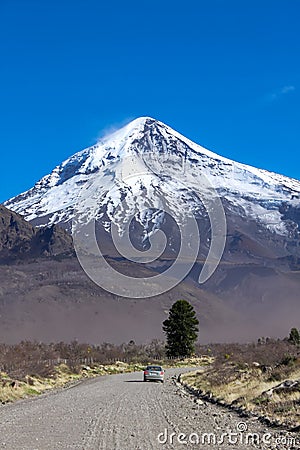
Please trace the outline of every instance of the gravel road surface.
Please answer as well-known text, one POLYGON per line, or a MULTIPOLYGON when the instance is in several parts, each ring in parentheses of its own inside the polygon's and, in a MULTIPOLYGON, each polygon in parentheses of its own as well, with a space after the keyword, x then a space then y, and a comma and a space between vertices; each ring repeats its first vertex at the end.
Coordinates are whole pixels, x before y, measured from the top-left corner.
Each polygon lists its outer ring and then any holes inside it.
POLYGON ((295 441, 300 437, 295 434, 267 428, 254 419, 243 419, 223 408, 207 403, 196 402, 194 398, 186 394, 176 382, 176 376, 189 369, 169 369, 164 383, 142 382, 142 373, 136 373, 106 376, 88 380, 70 388, 60 390, 43 395, 38 398, 19 401, 13 404, 0 406, 0 448, 12 450, 53 450, 66 449, 117 450, 212 449, 276 449, 280 450, 300 449, 300 444, 295 441), (254 444, 254 436, 249 433, 258 433, 254 444))

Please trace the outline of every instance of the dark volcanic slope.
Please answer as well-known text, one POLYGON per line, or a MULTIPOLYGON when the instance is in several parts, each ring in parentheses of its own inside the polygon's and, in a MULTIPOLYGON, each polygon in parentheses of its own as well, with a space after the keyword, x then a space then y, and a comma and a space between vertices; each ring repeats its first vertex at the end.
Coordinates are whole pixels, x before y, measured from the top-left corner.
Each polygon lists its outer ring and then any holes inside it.
POLYGON ((0 205, 0 256, 9 255, 15 253, 25 253, 29 251, 30 247, 30 243, 35 233, 34 227, 29 223, 24 220, 20 215, 15 213, 0 205))
MULTIPOLYGON (((180 298, 185 298, 193 304, 200 320, 200 338, 202 342, 232 340, 246 340, 255 339, 260 336, 286 336, 291 326, 299 326, 299 290, 300 276, 298 272, 290 273, 279 272, 259 266, 253 267, 237 265, 221 264, 210 284, 204 288, 197 285, 192 279, 188 279, 172 290, 158 297, 135 300, 120 298, 108 293, 94 284, 84 273, 75 257, 56 259, 43 257, 29 264, 0 265, 0 341, 16 342, 22 339, 35 339, 45 341, 71 340, 76 338, 80 341, 99 343, 105 341, 117 343, 132 340, 142 342, 155 338, 163 338, 161 324, 173 302, 180 298)), ((118 262, 119 268, 123 264, 118 262)))
MULTIPOLYGON (((73 253, 71 236, 57 226, 37 230, 18 215, 0 206, 0 341, 15 342, 24 339, 48 341, 71 340, 75 338, 81 341, 97 343, 104 341, 119 342, 133 340, 139 342, 163 337, 161 326, 173 302, 180 298, 185 298, 193 304, 200 320, 200 341, 248 340, 263 336, 285 336, 292 326, 299 326, 299 296, 300 274, 296 266, 291 270, 290 261, 274 259, 258 258, 255 263, 250 263, 248 258, 224 259, 214 276, 203 287, 194 282, 201 267, 200 261, 187 279, 171 291, 157 297, 134 300, 120 298, 101 289, 86 276, 73 253)), ((137 268, 134 273, 130 263, 117 257, 110 257, 109 261, 117 270, 137 276, 137 268)), ((160 270, 158 266, 143 268, 143 274, 152 276, 155 270, 160 270)))
POLYGON ((72 255, 73 251, 72 240, 71 236, 58 226, 54 226, 47 228, 43 228, 39 229, 34 227, 29 223, 24 220, 22 216, 9 210, 0 204, 0 261, 5 262, 11 262, 15 260, 26 260, 37 257, 46 256, 72 255))

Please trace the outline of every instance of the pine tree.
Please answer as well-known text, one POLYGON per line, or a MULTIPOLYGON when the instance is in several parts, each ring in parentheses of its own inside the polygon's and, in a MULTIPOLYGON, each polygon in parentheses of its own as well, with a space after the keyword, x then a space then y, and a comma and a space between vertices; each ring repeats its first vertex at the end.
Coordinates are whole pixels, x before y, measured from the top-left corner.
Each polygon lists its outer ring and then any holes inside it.
POLYGON ((290 332, 289 339, 288 338, 289 342, 290 342, 295 345, 300 345, 300 336, 299 332, 297 328, 292 328, 290 332))
POLYGON ((191 356, 195 351, 194 345, 197 339, 199 330, 198 327, 199 323, 192 305, 187 300, 177 300, 172 306, 169 312, 169 317, 163 323, 163 331, 165 332, 167 340, 167 355, 170 357, 178 357, 191 356))

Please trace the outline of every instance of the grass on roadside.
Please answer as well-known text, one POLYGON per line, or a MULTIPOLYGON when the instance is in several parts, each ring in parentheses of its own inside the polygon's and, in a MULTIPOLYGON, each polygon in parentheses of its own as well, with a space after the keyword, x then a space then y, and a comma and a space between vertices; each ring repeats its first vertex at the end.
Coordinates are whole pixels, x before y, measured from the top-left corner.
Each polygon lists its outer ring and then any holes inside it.
POLYGON ((63 387, 69 384, 83 379, 104 375, 122 373, 142 370, 144 366, 133 364, 129 364, 121 362, 116 362, 115 364, 107 365, 94 365, 91 367, 83 365, 79 366, 74 371, 68 366, 64 364, 61 364, 54 367, 54 372, 50 377, 32 376, 26 376, 19 380, 11 378, 4 372, 0 373, 0 401, 2 404, 12 402, 22 398, 37 396, 48 390, 63 387))
POLYGON ((233 405, 252 412, 260 416, 267 417, 272 421, 291 427, 296 427, 300 425, 300 358, 286 356, 275 364, 271 366, 266 366, 258 362, 247 363, 231 355, 230 358, 225 353, 223 362, 218 358, 210 365, 194 372, 182 376, 182 381, 206 394, 210 394, 215 398, 229 405, 233 405), (294 381, 292 383, 287 380, 294 381))

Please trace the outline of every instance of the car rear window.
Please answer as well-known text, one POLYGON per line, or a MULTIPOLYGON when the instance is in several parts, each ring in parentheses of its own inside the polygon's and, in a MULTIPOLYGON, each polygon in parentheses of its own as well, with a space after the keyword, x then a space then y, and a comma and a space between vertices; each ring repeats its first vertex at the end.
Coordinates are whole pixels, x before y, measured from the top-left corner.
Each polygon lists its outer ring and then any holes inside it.
POLYGON ((159 371, 162 371, 163 369, 159 366, 149 366, 148 365, 147 370, 159 371))

